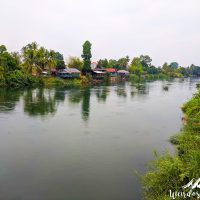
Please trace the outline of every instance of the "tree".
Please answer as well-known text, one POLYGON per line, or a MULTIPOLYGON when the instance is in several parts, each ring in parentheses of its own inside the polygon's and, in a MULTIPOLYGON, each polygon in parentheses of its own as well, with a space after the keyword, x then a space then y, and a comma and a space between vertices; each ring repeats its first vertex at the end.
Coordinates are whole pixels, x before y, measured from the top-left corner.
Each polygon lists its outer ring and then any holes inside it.
POLYGON ((48 50, 43 47, 39 47, 41 48, 35 50, 35 54, 34 65, 39 66, 41 70, 45 70, 48 66, 48 58, 49 54, 48 50))
POLYGON ((65 67, 65 65, 64 58, 62 54, 58 52, 55 52, 55 55, 54 55, 56 63, 56 68, 59 69, 64 69, 65 67))
POLYGON ((188 77, 190 74, 190 69, 189 68, 181 67, 178 69, 179 73, 181 73, 184 77, 188 77))
POLYGON ((87 73, 90 72, 91 68, 91 56, 92 58, 91 49, 92 44, 88 41, 86 41, 83 45, 83 54, 81 56, 83 59, 83 67, 82 71, 83 73, 87 73))
POLYGON ((97 68, 108 68, 109 66, 108 60, 107 59, 101 60, 101 59, 98 61, 97 68))
POLYGON ((2 45, 0 47, 0 66, 2 66, 5 72, 6 71, 13 71, 17 69, 19 69, 19 67, 17 59, 11 54, 7 52, 6 46, 2 45))
POLYGON ((21 54, 20 56, 19 52, 12 52, 11 54, 14 59, 16 60, 17 66, 20 66, 21 64, 21 54))
POLYGON ((158 74, 159 72, 159 68, 154 67, 156 66, 151 65, 148 69, 147 72, 150 74, 158 74))
POLYGON ((146 55, 141 55, 140 57, 140 61, 142 65, 144 70, 147 71, 149 70, 147 69, 151 66, 152 58, 151 60, 150 56, 146 55))
POLYGON ((173 69, 178 69, 179 65, 177 62, 172 62, 171 64, 170 62, 170 67, 173 69))
POLYGON ((51 51, 47 52, 48 57, 47 61, 48 67, 50 70, 56 67, 58 60, 57 62, 56 56, 56 52, 53 50, 49 50, 51 51))
POLYGON ((79 70, 82 70, 83 68, 83 62, 80 58, 76 57, 69 57, 67 67, 71 68, 75 68, 79 70))
POLYGON ((125 56, 127 57, 121 58, 117 61, 118 63, 118 67, 116 68, 121 69, 127 69, 128 65, 128 64, 130 60, 129 56, 125 56))
POLYGON ((40 73, 42 70, 40 66, 38 64, 38 44, 35 42, 33 42, 29 44, 22 48, 22 53, 25 69, 27 72, 32 74, 33 73, 33 69, 36 69, 37 73, 40 73))
POLYGON ((113 59, 110 59, 108 63, 108 68, 118 68, 118 61, 113 59))
POLYGON ((190 74, 193 76, 198 76, 199 78, 200 74, 200 67, 199 66, 195 66, 193 63, 190 67, 190 74))
POLYGON ((135 57, 135 59, 134 57, 131 63, 131 67, 130 65, 129 70, 130 72, 135 74, 139 76, 140 77, 143 71, 143 69, 142 65, 140 61, 140 58, 139 57, 135 57))
POLYGON ((6 46, 4 45, 0 45, 0 54, 2 54, 2 53, 7 51, 6 46))
POLYGON ((63 55, 58 52, 53 51, 55 50, 50 50, 50 51, 44 47, 40 47, 39 49, 39 45, 35 42, 29 44, 22 48, 22 55, 24 63, 23 64, 25 68, 26 71, 32 74, 35 71, 37 71, 37 73, 41 73, 43 69, 44 70, 50 70, 55 67, 59 69, 65 68, 65 63, 63 57, 63 55))

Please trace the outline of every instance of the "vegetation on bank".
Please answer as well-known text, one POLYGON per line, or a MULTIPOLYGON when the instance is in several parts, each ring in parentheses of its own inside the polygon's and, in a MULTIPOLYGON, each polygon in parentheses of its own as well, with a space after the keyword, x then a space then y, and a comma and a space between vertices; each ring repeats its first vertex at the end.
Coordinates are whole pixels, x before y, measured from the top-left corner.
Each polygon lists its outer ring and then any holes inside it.
MULTIPOLYGON (((183 105, 182 109, 185 115, 184 119, 185 123, 184 127, 180 134, 176 135, 171 138, 171 142, 175 145, 177 145, 177 151, 176 155, 170 155, 168 152, 164 155, 157 155, 155 152, 156 159, 151 163, 150 167, 150 171, 143 176, 142 181, 144 186, 145 198, 148 200, 169 200, 174 198, 170 197, 170 191, 185 192, 185 193, 190 192, 190 188, 183 190, 182 186, 186 185, 190 181, 193 179, 198 180, 200 177, 200 149, 199 151, 200 143, 200 87, 198 93, 194 95, 192 99, 183 105)), ((197 199, 197 196, 192 197, 193 196, 185 198, 182 195, 173 199, 184 199, 197 199)), ((195 190, 191 191, 195 193, 195 190)))
MULTIPOLYGON (((180 77, 189 77, 200 76, 200 67, 192 64, 192 65, 186 68, 181 66, 176 62, 169 63, 165 63, 161 66, 156 66, 152 65, 152 59, 147 55, 142 55, 138 57, 134 57, 131 62, 129 56, 123 57, 117 60, 113 59, 101 59, 95 63, 91 63, 92 54, 91 49, 92 44, 87 40, 83 45, 82 59, 77 57, 70 57, 66 64, 62 54, 58 52, 53 50, 49 50, 44 47, 40 46, 35 42, 28 44, 22 48, 20 52, 8 52, 6 47, 3 45, 0 46, 0 87, 13 87, 36 86, 45 85, 52 86, 56 85, 60 86, 71 85, 84 85, 92 82, 91 77, 87 75, 90 74, 92 65, 94 64, 96 68, 113 68, 117 70, 125 70, 130 71, 129 80, 135 81, 161 79, 180 77), (66 80, 61 80, 57 78, 53 78, 47 79, 41 76, 42 72, 47 72, 51 75, 51 70, 60 70, 66 68, 66 67, 79 69, 85 77, 82 77, 79 81, 70 79, 66 80)), ((106 76, 104 81, 108 81, 109 77, 106 76)))

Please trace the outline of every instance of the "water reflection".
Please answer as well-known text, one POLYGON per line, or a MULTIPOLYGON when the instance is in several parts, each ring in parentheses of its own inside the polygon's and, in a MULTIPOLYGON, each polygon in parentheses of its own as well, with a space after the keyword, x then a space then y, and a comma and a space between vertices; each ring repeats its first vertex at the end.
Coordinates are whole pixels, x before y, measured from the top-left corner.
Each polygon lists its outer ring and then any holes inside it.
POLYGON ((106 102, 107 97, 110 91, 108 87, 104 86, 102 87, 97 89, 96 92, 96 96, 99 102, 101 101, 106 102))
POLYGON ((15 90, 7 89, 3 88, 5 89, 0 89, 0 112, 6 112, 13 111, 15 108, 16 104, 19 100, 22 93, 20 90, 15 90))
POLYGON ((117 85, 115 91, 118 97, 126 98, 127 97, 127 93, 126 82, 122 82, 122 83, 117 85))
POLYGON ((55 114, 55 113, 57 109, 55 97, 54 91, 53 93, 52 90, 45 90, 44 88, 40 88, 38 89, 25 91, 23 96, 24 98, 24 112, 31 116, 44 116, 50 114, 55 114))
POLYGON ((131 97, 135 97, 136 96, 142 98, 147 98, 145 97, 149 95, 149 88, 150 90, 149 86, 150 88, 149 84, 145 83, 131 83, 131 97))
POLYGON ((91 93, 90 88, 88 88, 84 90, 83 93, 82 109, 82 117, 84 121, 87 121, 89 117, 90 109, 90 99, 91 93))
POLYGON ((122 97, 126 98, 127 96, 127 94, 125 86, 122 87, 122 86, 118 87, 117 86, 116 92, 118 97, 122 97))
POLYGON ((65 95, 66 97, 65 91, 67 90, 63 89, 56 89, 55 92, 54 96, 56 101, 60 102, 64 102, 65 100, 65 95))
POLYGON ((89 119, 90 107, 90 100, 91 92, 91 88, 85 88, 81 90, 77 89, 69 90, 68 93, 68 100, 71 104, 78 105, 81 103, 81 110, 82 118, 85 122, 86 121, 89 119))
POLYGON ((181 124, 181 117, 180 105, 196 91, 193 84, 192 93, 188 89, 190 82, 168 84, 169 82, 156 81, 149 83, 140 83, 119 85, 77 89, 37 89, 20 91, 0 90, 0 105, 13 104, 6 111, 0 110, 0 123, 1 128, 0 151, 1 168, 0 181, 1 186, 0 193, 1 199, 27 199, 27 196, 33 196, 38 200, 49 199, 57 199, 62 200, 66 199, 87 200, 91 199, 100 200, 104 199, 119 200, 141 199, 141 185, 134 174, 134 170, 144 173, 146 164, 152 157, 152 151, 156 148, 160 153, 166 148, 170 150, 168 140, 172 133, 179 131, 181 124), (163 92, 162 85, 170 87, 169 92, 163 92), (36 116, 49 118, 52 120, 41 120, 36 116), (93 133, 88 135, 85 133, 93 133))
POLYGON ((82 91, 78 89, 73 89, 75 90, 70 90, 68 93, 67 98, 68 96, 68 101, 73 104, 79 104, 82 100, 83 95, 82 91))
MULTIPOLYGON (((35 116, 48 117, 55 114, 57 111, 58 106, 60 102, 66 103, 66 98, 71 105, 79 106, 81 103, 81 112, 82 118, 85 122, 89 119, 90 111, 90 101, 91 95, 95 95, 99 103, 100 102, 106 102, 110 91, 109 86, 101 86, 93 88, 88 87, 80 89, 44 89, 46 88, 31 89, 19 91, 8 90, 4 89, 0 90, 0 112, 6 112, 14 110, 16 103, 20 100, 20 96, 22 96, 23 102, 23 108, 24 112, 33 117, 35 116)), ((136 84, 131 86, 131 96, 136 96, 147 95, 150 89, 144 84, 136 84)), ((115 86, 115 91, 118 97, 127 98, 128 92, 127 87, 126 83, 115 86)))
MULTIPOLYGON (((168 93, 172 86, 174 89, 173 81, 157 81, 157 83, 146 83, 148 82, 140 83, 129 83, 125 82, 121 84, 116 85, 112 87, 108 86, 88 87, 80 89, 48 89, 40 88, 36 89, 20 90, 0 89, 0 112, 10 112, 14 110, 16 105, 20 100, 20 97, 22 97, 23 103, 23 108, 24 112, 30 116, 35 117, 33 116, 50 117, 56 114, 60 102, 67 104, 66 99, 70 104, 65 106, 72 107, 72 105, 80 108, 80 114, 83 120, 85 121, 89 120, 90 112, 91 97, 96 98, 98 102, 101 102, 105 103, 108 99, 110 93, 115 93, 118 97, 123 98, 128 100, 128 96, 139 99, 147 100, 149 96, 149 92, 152 87, 157 87, 157 89, 168 93)), ((189 86, 193 84, 195 80, 191 79, 186 81, 182 83, 183 80, 176 81, 182 84, 176 84, 176 87, 183 87, 185 84, 189 86)), ((114 97, 110 94, 111 98, 114 97)))

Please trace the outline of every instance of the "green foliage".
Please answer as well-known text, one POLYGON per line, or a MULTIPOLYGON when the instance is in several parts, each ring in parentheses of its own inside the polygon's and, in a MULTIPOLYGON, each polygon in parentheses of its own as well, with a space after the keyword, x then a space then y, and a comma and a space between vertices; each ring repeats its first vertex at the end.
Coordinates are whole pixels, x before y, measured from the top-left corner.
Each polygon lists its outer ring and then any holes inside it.
POLYGON ((39 86, 43 85, 43 82, 41 78, 39 77, 34 77, 31 75, 23 72, 19 70, 14 70, 16 71, 11 72, 8 74, 1 74, 0 84, 1 86, 12 87, 17 87, 34 86, 39 86))
POLYGON ((200 67, 198 66, 194 66, 196 65, 192 64, 189 69, 190 70, 190 74, 193 76, 198 76, 199 78, 200 74, 200 67))
POLYGON ((109 67, 109 63, 107 59, 101 60, 101 59, 98 61, 97 68, 108 68, 109 67))
POLYGON ((104 61, 105 62, 109 62, 106 64, 105 68, 114 68, 118 70, 123 70, 121 69, 126 70, 128 68, 128 64, 130 60, 129 56, 125 56, 127 57, 123 57, 117 60, 113 59, 111 59, 108 61, 107 60, 106 58, 104 61))
POLYGON ((17 60, 12 54, 8 53, 6 47, 3 45, 1 45, 0 48, 0 67, 1 65, 4 69, 4 70, 8 72, 11 71, 18 69, 19 69, 19 64, 17 60))
MULTIPOLYGON (((31 75, 38 76, 44 71, 48 71, 48 74, 51 74, 51 69, 61 69, 65 68, 65 63, 62 54, 53 50, 49 50, 44 47, 40 47, 35 41, 23 47, 20 53, 16 52, 9 53, 5 45, 0 45, 0 87, 14 85, 18 86, 19 85, 29 85, 30 82, 34 83, 34 81, 30 81, 27 83, 25 82, 30 79, 35 79, 31 76, 28 78, 26 78, 28 72, 31 75), (19 81, 16 80, 16 77, 19 77, 19 81), (17 71, 21 71, 21 76, 17 71), (9 79, 11 83, 8 82, 9 79), (16 85, 14 82, 15 79, 16 85)), ((130 59, 129 56, 123 57, 117 60, 113 59, 108 60, 106 59, 100 59, 98 63, 97 67, 102 68, 114 68, 118 70, 123 69, 127 69, 131 72, 130 76, 130 80, 137 81, 151 80, 158 79, 167 79, 176 77, 180 78, 185 77, 196 77, 200 76, 200 67, 193 64, 189 67, 185 68, 180 66, 177 62, 173 62, 170 64, 164 63, 162 67, 156 67, 151 64, 152 60, 149 55, 142 55, 139 57, 134 57, 129 67, 129 63, 130 59)), ((85 75, 91 72, 91 48, 92 44, 87 40, 83 45, 83 53, 82 55, 83 61, 77 57, 70 57, 68 64, 68 67, 72 68, 76 68, 82 71, 85 75)), ((85 80, 82 82, 92 82, 91 78, 85 77, 86 81, 85 80)), ((104 81, 106 82, 110 77, 105 77, 104 81)), ((193 112, 193 109, 187 112, 193 112)))
POLYGON ((178 69, 179 65, 177 62, 172 62, 171 64, 170 62, 170 67, 173 69, 178 69))
POLYGON ((5 77, 0 74, 0 87, 2 87, 6 86, 6 82, 5 77))
POLYGON ((38 48, 40 47, 39 46, 36 42, 32 42, 34 43, 29 44, 22 48, 22 52, 23 64, 25 71, 31 74, 42 74, 40 73, 44 70, 49 70, 49 71, 54 68, 56 68, 61 69, 65 67, 64 58, 63 60, 63 55, 58 52, 53 51, 55 50, 50 50, 50 51, 43 47, 38 48))
POLYGON ((43 78, 44 84, 44 86, 49 87, 77 87, 81 86, 81 80, 79 79, 64 79, 52 77, 45 77, 43 78))
POLYGON ((83 68, 83 62, 80 58, 76 57, 69 57, 69 58, 68 62, 67 67, 71 68, 75 68, 81 71, 83 68))
POLYGON ((122 70, 127 69, 128 65, 128 64, 130 60, 129 56, 125 56, 127 57, 121 58, 117 61, 118 63, 118 67, 115 69, 122 70))
POLYGON ((91 49, 92 44, 88 41, 86 41, 83 45, 83 52, 82 56, 83 60, 83 67, 82 72, 85 73, 90 72, 91 68, 91 56, 92 58, 91 49))
POLYGON ((103 80, 106 84, 110 83, 111 79, 110 78, 110 74, 107 73, 103 80))
MULTIPOLYGON (((200 90, 192 99, 185 104, 182 109, 185 114, 185 118, 187 123, 184 127, 183 131, 179 134, 170 138, 171 142, 177 145, 177 155, 172 156, 168 153, 160 156, 156 156, 156 158, 151 164, 151 170, 143 176, 142 180, 144 187, 145 198, 148 200, 161 199, 169 199, 169 190, 175 191, 179 191, 182 186, 186 184, 193 179, 198 179, 200 176, 200 168, 199 170, 200 162, 200 150, 199 152, 200 143, 200 90)), ((178 198, 175 199, 182 199, 182 197, 178 198)), ((197 198, 191 198, 193 200, 197 198)))
POLYGON ((141 62, 140 59, 141 58, 136 57, 132 60, 131 65, 129 68, 129 70, 130 72, 135 74, 139 76, 140 77, 143 71, 143 67, 141 62))
POLYGON ((184 113, 185 113, 187 117, 191 119, 195 119, 200 120, 200 89, 199 92, 193 96, 193 98, 188 102, 183 105, 182 109, 184 113))
POLYGON ((178 145, 180 142, 180 134, 176 134, 170 137, 170 142, 175 145, 178 145))
POLYGON ((53 59, 55 62, 55 67, 58 69, 64 69, 65 68, 65 64, 63 55, 58 52, 55 52, 54 56, 53 54, 53 59))
POLYGON ((136 81, 136 82, 140 80, 140 77, 138 75, 134 74, 131 74, 130 73, 129 78, 131 81, 136 81))
POLYGON ((148 70, 148 69, 151 65, 152 59, 147 55, 141 55, 140 58, 140 62, 142 65, 144 70, 148 70))

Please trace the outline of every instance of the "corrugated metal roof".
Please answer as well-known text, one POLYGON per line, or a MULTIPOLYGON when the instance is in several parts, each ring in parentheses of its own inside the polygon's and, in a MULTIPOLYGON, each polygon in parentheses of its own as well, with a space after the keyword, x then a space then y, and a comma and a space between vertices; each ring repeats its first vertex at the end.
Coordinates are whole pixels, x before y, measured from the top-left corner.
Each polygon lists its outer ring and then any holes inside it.
POLYGON ((105 74, 105 72, 99 71, 93 71, 94 73, 101 74, 105 74))
POLYGON ((65 68, 67 69, 60 70, 59 73, 70 73, 68 74, 77 73, 81 73, 78 69, 74 68, 65 68))
POLYGON ((117 71, 118 73, 129 74, 129 72, 125 70, 119 70, 117 71))

